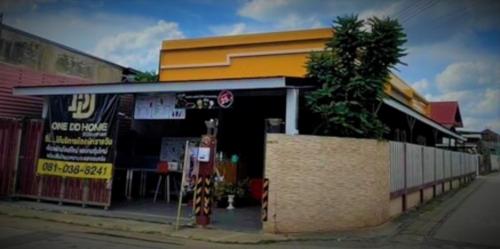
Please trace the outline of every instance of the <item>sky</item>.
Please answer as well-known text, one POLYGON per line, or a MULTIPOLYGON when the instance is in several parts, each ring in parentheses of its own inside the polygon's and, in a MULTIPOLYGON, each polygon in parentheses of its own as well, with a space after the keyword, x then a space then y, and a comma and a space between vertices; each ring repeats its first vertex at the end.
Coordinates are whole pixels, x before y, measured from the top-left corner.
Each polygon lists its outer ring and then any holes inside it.
POLYGON ((4 13, 3 23, 120 64, 142 70, 154 70, 158 68, 159 49, 162 40, 202 37, 325 27, 330 27, 335 17, 355 14, 364 19, 372 16, 397 18, 402 24, 408 37, 406 47, 408 55, 402 59, 407 64, 398 66, 396 73, 430 101, 459 101, 464 127, 469 130, 481 130, 487 128, 500 132, 500 0, 403 0, 399 1, 377 0, 185 0, 166 0, 162 1, 140 0, 123 1, 61 0, 1 0, 0 11, 4 13))

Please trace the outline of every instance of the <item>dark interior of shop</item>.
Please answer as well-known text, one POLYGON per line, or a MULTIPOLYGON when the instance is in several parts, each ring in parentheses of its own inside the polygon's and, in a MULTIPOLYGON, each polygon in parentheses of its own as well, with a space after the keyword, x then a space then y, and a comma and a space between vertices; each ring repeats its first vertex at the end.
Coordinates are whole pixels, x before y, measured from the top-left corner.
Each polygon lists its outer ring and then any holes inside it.
MULTIPOLYGON (((155 170, 160 159, 160 152, 162 145, 162 138, 168 137, 177 138, 200 138, 207 130, 204 121, 212 119, 218 119, 217 146, 217 160, 227 162, 233 160, 235 154, 238 158, 237 163, 230 163, 234 169, 236 184, 247 180, 248 195, 234 205, 260 205, 259 193, 251 193, 259 190, 252 189, 251 182, 258 183, 263 178, 266 123, 266 119, 275 118, 284 120, 285 114, 285 91, 234 91, 234 102, 229 108, 201 109, 186 109, 186 118, 181 120, 131 120, 129 128, 121 127, 118 140, 116 165, 113 183, 113 201, 122 203, 127 199, 125 187, 126 183, 126 169, 149 169, 146 184, 145 196, 140 194, 140 176, 134 175, 132 191, 129 200, 149 199, 153 198, 158 179, 158 175, 155 170)), ((171 174, 172 203, 176 203, 180 174, 171 174)))

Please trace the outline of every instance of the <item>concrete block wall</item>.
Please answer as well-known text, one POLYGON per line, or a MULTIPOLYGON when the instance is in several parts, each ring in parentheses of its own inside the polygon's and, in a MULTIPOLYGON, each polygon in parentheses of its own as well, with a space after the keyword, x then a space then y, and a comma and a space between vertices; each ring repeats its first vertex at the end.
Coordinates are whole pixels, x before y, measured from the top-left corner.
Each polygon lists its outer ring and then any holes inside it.
POLYGON ((348 230, 379 225, 389 220, 391 211, 389 181, 389 144, 386 142, 368 139, 360 139, 329 137, 307 136, 302 135, 292 136, 281 134, 268 134, 266 144, 265 178, 269 180, 268 220, 263 222, 263 228, 264 232, 281 233, 330 231, 348 230))

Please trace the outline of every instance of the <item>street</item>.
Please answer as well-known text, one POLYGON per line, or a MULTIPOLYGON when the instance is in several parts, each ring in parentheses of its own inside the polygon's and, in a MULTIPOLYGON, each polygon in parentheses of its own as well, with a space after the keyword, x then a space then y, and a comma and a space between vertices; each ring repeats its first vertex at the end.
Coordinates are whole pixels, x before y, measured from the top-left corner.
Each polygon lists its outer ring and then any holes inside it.
POLYGON ((463 203, 458 208, 446 221, 439 229, 435 235, 436 240, 437 239, 468 243, 489 246, 500 247, 500 200, 499 196, 500 184, 500 175, 496 174, 485 177, 485 181, 480 188, 463 203))
POLYGON ((123 249, 142 248, 288 248, 495 248, 500 247, 500 239, 498 235, 500 228, 500 201, 496 196, 500 183, 500 173, 479 178, 471 185, 437 202, 431 203, 419 213, 415 212, 403 218, 406 224, 393 235, 369 239, 348 240, 321 238, 299 240, 275 243, 264 243, 255 245, 245 244, 222 244, 151 234, 139 234, 88 227, 36 219, 13 217, 5 215, 0 215, 0 242, 1 248, 15 249, 20 248, 54 249, 61 248, 119 248, 123 249))

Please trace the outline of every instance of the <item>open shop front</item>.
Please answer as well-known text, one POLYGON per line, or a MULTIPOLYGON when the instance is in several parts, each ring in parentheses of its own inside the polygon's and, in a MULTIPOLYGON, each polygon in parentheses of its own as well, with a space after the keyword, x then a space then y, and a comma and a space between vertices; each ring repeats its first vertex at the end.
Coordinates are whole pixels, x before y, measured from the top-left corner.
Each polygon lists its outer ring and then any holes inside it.
POLYGON ((134 117, 128 130, 122 131, 119 140, 113 190, 114 202, 113 209, 164 215, 169 211, 170 216, 175 216, 182 180, 183 168, 190 167, 186 172, 188 176, 184 185, 185 194, 182 216, 187 220, 193 213, 196 206, 193 202, 199 162, 204 157, 197 150, 204 134, 214 134, 216 141, 215 155, 207 155, 215 158, 213 195, 213 225, 229 225, 260 229, 260 215, 264 158, 264 147, 266 127, 270 129, 266 122, 283 120, 285 111, 285 95, 283 90, 267 91, 241 91, 222 91, 136 95, 134 117), (155 114, 155 107, 172 100, 176 101, 177 108, 171 110, 173 115, 155 114), (219 104, 225 94, 230 103, 224 105, 219 104), (184 162, 186 151, 190 152, 189 162, 184 162), (191 148, 186 150, 186 140, 191 148))
MULTIPOLYGON (((223 86, 206 83, 196 83, 194 88, 184 87, 176 90, 174 83, 166 84, 154 83, 142 84, 141 92, 134 88, 136 84, 129 84, 130 87, 117 86, 121 91, 106 88, 106 86, 83 86, 74 88, 54 87, 20 88, 16 90, 27 95, 38 95, 42 92, 50 92, 50 95, 67 94, 86 95, 115 94, 123 100, 127 96, 133 96, 131 112, 117 112, 116 143, 112 177, 103 183, 109 194, 109 213, 114 213, 126 217, 130 215, 136 217, 143 215, 156 220, 174 221, 178 213, 178 201, 182 188, 181 224, 198 224, 196 194, 198 174, 211 159, 214 167, 209 177, 205 174, 204 180, 210 178, 210 194, 202 196, 210 198, 209 222, 205 222, 220 228, 253 231, 259 231, 261 227, 261 205, 264 165, 265 137, 266 131, 281 132, 295 129, 284 125, 286 119, 293 119, 297 104, 298 91, 287 89, 285 78, 279 78, 272 81, 266 80, 261 84, 257 79, 258 86, 246 85, 240 88, 223 86), (204 152, 200 149, 207 134, 213 137, 213 148, 204 152), (273 82, 270 87, 260 87, 266 83, 273 82), (165 89, 155 89, 159 85, 165 89), (186 140, 189 146, 186 150, 186 140)), ((81 187, 85 188, 86 180, 82 179, 81 187)), ((65 181, 73 181, 73 178, 67 177, 65 181)), ((201 210, 207 207, 202 203, 201 210)))

